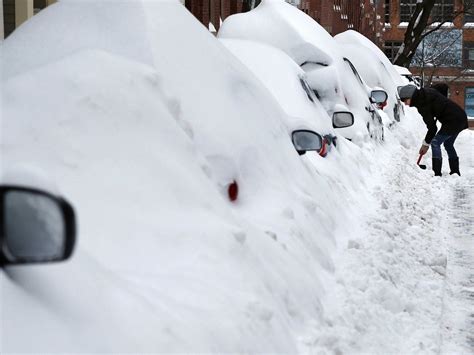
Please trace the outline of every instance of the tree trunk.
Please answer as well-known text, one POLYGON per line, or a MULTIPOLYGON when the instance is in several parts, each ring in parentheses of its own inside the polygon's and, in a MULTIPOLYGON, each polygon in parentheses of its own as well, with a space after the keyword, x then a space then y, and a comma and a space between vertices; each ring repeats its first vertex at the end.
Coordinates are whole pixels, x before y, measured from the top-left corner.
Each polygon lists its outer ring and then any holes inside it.
POLYGON ((421 2, 417 3, 414 13, 411 18, 406 31, 403 43, 394 61, 394 64, 408 68, 415 53, 417 48, 424 36, 425 29, 427 28, 431 12, 435 4, 435 0, 424 0, 421 2))

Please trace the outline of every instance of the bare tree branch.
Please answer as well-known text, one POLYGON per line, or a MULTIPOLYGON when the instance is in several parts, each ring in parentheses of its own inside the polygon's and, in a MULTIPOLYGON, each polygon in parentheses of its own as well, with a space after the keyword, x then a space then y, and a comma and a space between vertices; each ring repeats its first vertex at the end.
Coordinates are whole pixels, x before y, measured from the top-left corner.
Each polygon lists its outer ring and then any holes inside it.
POLYGON ((462 15, 470 14, 474 14, 474 0, 463 0, 461 8, 453 12, 451 17, 448 19, 442 19, 436 22, 432 15, 432 11, 435 7, 437 3, 437 0, 422 0, 416 4, 416 5, 407 27, 405 34, 403 43, 393 63, 398 65, 408 67, 412 61, 418 47, 423 39, 435 32, 441 30, 446 23, 452 22, 462 15))

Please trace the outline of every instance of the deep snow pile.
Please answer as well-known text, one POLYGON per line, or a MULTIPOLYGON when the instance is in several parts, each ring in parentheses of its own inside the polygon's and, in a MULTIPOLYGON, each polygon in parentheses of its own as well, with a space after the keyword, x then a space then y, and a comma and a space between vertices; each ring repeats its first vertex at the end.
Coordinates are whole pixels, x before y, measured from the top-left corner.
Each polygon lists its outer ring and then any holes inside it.
POLYGON ((319 277, 323 270, 334 271, 332 254, 340 234, 351 225, 350 209, 343 205, 361 183, 372 147, 364 151, 343 140, 328 160, 314 155, 301 157, 294 151, 281 109, 264 87, 210 34, 181 5, 173 2, 119 1, 112 9, 101 2, 63 1, 40 13, 10 36, 3 44, 2 73, 2 174, 5 182, 20 182, 27 174, 56 186, 75 206, 79 220, 79 243, 72 261, 55 265, 11 267, 1 272, 2 304, 1 352, 33 351, 38 352, 296 352, 297 336, 309 319, 318 319, 323 311, 319 300, 325 291, 319 277), (240 185, 240 195, 236 204, 226 198, 227 185, 235 179, 240 185))
MULTIPOLYGON (((463 280, 446 280, 446 267, 454 230, 452 214, 463 216, 468 221, 465 211, 456 210, 454 200, 458 186, 471 187, 474 176, 474 166, 472 158, 472 146, 474 132, 465 130, 458 138, 457 146, 461 159, 462 177, 448 176, 449 168, 445 165, 443 178, 434 178, 432 171, 418 169, 414 163, 425 127, 417 113, 410 109, 409 117, 398 126, 386 147, 374 155, 381 169, 370 179, 371 198, 363 217, 365 225, 361 234, 352 233, 346 245, 338 251, 335 261, 338 266, 334 277, 328 278, 324 284, 333 284, 323 301, 325 320, 313 324, 302 338, 301 352, 314 354, 322 352, 337 353, 438 353, 443 349, 451 353, 468 353, 474 349, 467 341, 459 342, 470 334, 469 313, 465 311, 473 306, 472 300, 464 300, 464 304, 452 304, 445 288, 450 284, 458 285, 469 281, 469 275, 463 280), (465 318, 454 324, 449 312, 463 313, 465 318)), ((457 232, 472 236, 472 218, 457 232)), ((425 159, 430 168, 430 153, 425 159)))

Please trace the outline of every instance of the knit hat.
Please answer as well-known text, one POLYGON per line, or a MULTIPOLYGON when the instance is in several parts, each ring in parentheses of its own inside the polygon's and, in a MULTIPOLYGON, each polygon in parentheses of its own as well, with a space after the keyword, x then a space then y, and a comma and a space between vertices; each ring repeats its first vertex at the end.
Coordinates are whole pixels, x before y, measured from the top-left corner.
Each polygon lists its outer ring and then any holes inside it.
POLYGON ((398 93, 401 100, 411 99, 413 95, 417 88, 413 85, 404 85, 406 86, 402 86, 398 87, 398 93))

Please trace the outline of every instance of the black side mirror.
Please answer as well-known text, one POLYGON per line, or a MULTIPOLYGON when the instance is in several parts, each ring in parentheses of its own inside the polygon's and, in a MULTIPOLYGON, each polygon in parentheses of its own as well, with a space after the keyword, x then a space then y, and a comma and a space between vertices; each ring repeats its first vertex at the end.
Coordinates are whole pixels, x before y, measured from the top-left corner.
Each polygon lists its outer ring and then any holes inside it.
POLYGON ((0 186, 0 265, 52 262, 66 260, 71 256, 74 248, 76 236, 76 222, 74 210, 70 204, 62 198, 37 189, 15 186, 0 186))
POLYGON ((322 148, 323 144, 323 140, 321 136, 317 133, 313 131, 307 130, 297 130, 292 133, 292 141, 295 148, 300 155, 304 154, 308 151, 315 151, 319 152, 322 148))
POLYGON ((335 128, 343 128, 352 126, 354 123, 354 117, 352 113, 347 111, 342 111, 338 112, 334 112, 333 115, 332 120, 334 129, 335 128))
POLYGON ((370 100, 372 103, 381 104, 385 103, 386 102, 388 98, 388 94, 383 90, 373 90, 372 92, 371 90, 370 100))

